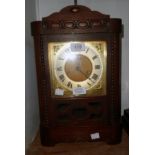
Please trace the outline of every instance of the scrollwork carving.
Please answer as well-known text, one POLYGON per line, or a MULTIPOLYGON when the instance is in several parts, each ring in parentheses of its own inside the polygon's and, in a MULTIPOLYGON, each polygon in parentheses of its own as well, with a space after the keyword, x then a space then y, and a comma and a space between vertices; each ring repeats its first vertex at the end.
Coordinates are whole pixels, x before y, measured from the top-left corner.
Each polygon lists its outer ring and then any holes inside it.
POLYGON ((99 28, 103 29, 107 29, 108 27, 108 23, 110 20, 110 19, 109 15, 105 15, 100 13, 96 11, 92 11, 88 8, 84 6, 78 5, 76 6, 70 6, 66 7, 59 12, 58 13, 54 13, 47 17, 43 18, 42 23, 43 23, 42 28, 46 31, 62 31, 66 29, 70 29, 72 31, 76 30, 80 31, 81 30, 90 30, 99 28))

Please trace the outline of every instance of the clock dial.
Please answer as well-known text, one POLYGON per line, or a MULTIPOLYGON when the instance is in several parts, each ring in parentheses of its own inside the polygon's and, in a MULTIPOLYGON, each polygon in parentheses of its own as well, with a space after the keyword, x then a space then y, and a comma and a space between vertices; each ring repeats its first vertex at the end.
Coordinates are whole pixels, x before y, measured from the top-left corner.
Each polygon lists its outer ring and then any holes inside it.
POLYGON ((106 75, 106 62, 104 47, 102 52, 99 47, 101 43, 102 42, 67 42, 65 43, 60 43, 50 44, 52 49, 58 49, 55 51, 49 53, 55 53, 50 55, 51 59, 48 60, 52 62, 50 66, 52 72, 51 75, 52 73, 51 79, 52 77, 54 87, 63 89, 71 93, 73 89, 79 87, 85 88, 88 92, 92 91, 96 89, 106 89, 106 83, 105 79, 106 75), (102 86, 102 85, 104 81, 104 86, 102 86))

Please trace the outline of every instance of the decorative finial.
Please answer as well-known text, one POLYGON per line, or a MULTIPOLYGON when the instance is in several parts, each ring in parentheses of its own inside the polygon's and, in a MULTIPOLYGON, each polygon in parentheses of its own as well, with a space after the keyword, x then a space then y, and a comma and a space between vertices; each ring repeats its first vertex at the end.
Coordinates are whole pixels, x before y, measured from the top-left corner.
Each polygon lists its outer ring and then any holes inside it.
POLYGON ((77 0, 74 0, 74 5, 77 5, 77 0))

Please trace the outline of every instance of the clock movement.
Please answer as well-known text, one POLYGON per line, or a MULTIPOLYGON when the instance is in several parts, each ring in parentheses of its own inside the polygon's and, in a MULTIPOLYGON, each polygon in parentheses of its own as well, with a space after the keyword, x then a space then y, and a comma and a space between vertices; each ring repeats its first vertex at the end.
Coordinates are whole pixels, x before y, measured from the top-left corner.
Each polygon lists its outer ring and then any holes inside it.
POLYGON ((52 14, 42 19, 42 21, 35 21, 31 23, 32 33, 34 37, 35 50, 37 74, 39 100, 40 114, 40 129, 41 143, 46 146, 49 146, 59 142, 92 141, 102 140, 110 144, 119 143, 121 140, 121 117, 120 113, 121 99, 121 80, 120 75, 121 63, 121 38, 122 26, 121 19, 114 18, 96 11, 92 11, 87 7, 80 5, 72 5, 64 8, 58 12, 52 14))

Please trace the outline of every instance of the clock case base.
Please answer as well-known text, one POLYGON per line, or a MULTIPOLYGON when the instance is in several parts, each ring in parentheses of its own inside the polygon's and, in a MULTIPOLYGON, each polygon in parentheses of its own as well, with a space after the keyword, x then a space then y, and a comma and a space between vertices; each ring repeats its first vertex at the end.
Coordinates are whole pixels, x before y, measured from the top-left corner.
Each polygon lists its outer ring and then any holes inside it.
POLYGON ((46 146, 50 146, 60 142, 94 141, 102 140, 110 144, 115 144, 121 142, 121 114, 120 116, 121 108, 121 72, 120 74, 121 66, 121 38, 122 26, 121 19, 112 18, 108 15, 102 14, 96 11, 92 11, 88 8, 84 6, 76 5, 78 6, 70 6, 63 8, 60 12, 51 14, 50 16, 46 17, 41 21, 36 21, 31 23, 32 31, 32 35, 34 36, 35 52, 37 73, 38 91, 39 97, 40 119, 40 129, 41 143, 46 146), (70 39, 74 41, 93 41, 100 40, 107 41, 108 46, 107 53, 107 95, 98 97, 84 97, 83 99, 79 98, 72 99, 68 97, 64 100, 63 98, 57 100, 51 96, 50 78, 49 73, 47 53, 48 53, 47 46, 50 40, 55 42, 62 41, 69 41, 70 39), (57 123, 59 118, 54 117, 60 114, 58 109, 62 107, 60 106, 57 110, 55 107, 60 100, 67 103, 69 102, 71 107, 68 115, 72 114, 75 112, 77 112, 77 117, 74 119, 73 115, 69 118, 70 122, 68 123, 63 122, 61 123, 57 123), (84 121, 78 120, 82 113, 86 112, 86 116, 91 115, 91 110, 93 105, 88 104, 91 102, 95 103, 96 107, 98 100, 100 103, 99 108, 102 113, 102 117, 98 116, 97 120, 95 122, 95 117, 93 116, 94 120, 92 119, 85 119, 85 115, 82 119, 84 121), (99 133, 99 139, 92 140, 90 135, 94 133, 99 133), (84 112, 83 110, 79 112, 76 111, 72 111, 75 108, 81 108, 81 106, 87 110, 84 112))
POLYGON ((104 126, 100 125, 92 126, 81 126, 71 125, 64 127, 57 127, 59 126, 52 128, 44 127, 40 126, 40 130, 41 144, 45 146, 52 146, 56 144, 56 143, 69 142, 82 142, 87 141, 89 142, 104 141, 108 144, 117 144, 121 142, 122 130, 122 129, 121 125, 117 124, 116 125, 110 126, 104 126), (97 133, 99 134, 99 138, 93 139, 91 138, 91 134, 95 134, 93 133, 97 133))

